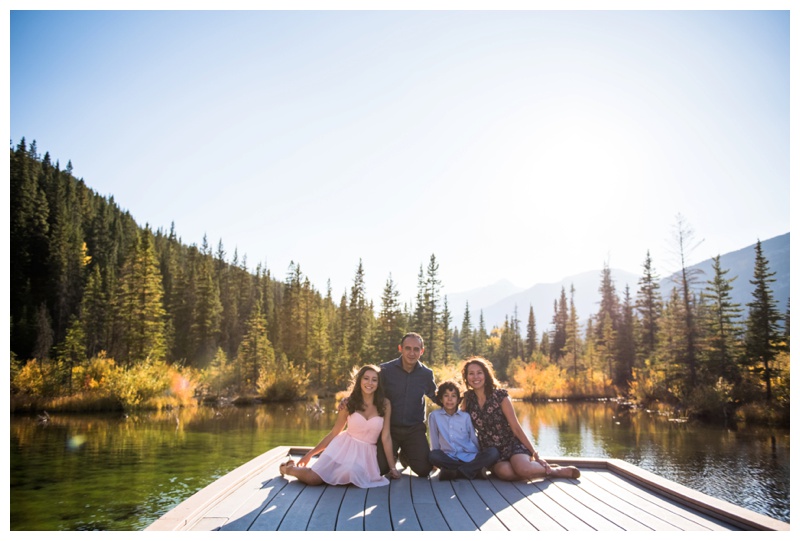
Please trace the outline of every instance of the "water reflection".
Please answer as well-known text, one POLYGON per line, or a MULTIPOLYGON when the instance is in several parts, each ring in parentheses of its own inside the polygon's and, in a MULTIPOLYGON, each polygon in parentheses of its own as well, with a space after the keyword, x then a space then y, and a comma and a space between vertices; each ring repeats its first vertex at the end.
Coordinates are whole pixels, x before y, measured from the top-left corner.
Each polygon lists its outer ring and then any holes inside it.
MULTIPOLYGON (((141 530, 179 502, 236 467, 277 445, 315 445, 335 422, 335 403, 322 401, 320 410, 303 403, 245 407, 203 408, 131 415, 52 415, 44 424, 35 416, 11 416, 11 530, 141 530)), ((654 413, 625 409, 612 402, 568 404, 563 402, 542 404, 514 403, 520 421, 544 456, 579 456, 619 458, 695 489, 782 520, 789 521, 789 432, 773 430, 734 430, 698 425, 673 423, 654 413)))

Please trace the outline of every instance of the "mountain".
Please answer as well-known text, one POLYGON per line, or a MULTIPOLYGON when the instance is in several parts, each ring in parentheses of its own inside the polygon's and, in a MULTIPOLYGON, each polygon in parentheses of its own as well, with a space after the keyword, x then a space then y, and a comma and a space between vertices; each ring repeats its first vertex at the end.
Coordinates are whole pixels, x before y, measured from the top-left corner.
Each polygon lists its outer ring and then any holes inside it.
MULTIPOLYGON (((762 252, 767 261, 770 272, 775 273, 774 281, 770 286, 779 312, 785 313, 790 294, 790 232, 782 235, 761 242, 762 252)), ((755 243, 745 248, 719 256, 722 270, 727 270, 726 279, 733 279, 732 302, 740 304, 743 311, 743 317, 747 317, 747 303, 752 302, 752 292, 754 287, 750 282, 753 278, 755 263, 755 243)), ((714 274, 712 266, 713 261, 709 259, 689 268, 698 270, 697 282, 692 289, 698 292, 706 287, 707 281, 713 279, 714 274)), ((676 274, 661 281, 662 296, 666 299, 675 285, 676 274)))
MULTIPOLYGON (((566 277, 557 283, 538 284, 526 289, 519 288, 504 280, 491 286, 447 296, 455 327, 460 328, 466 301, 469 301, 472 323, 476 328, 482 309, 487 330, 502 325, 506 317, 512 318, 515 310, 523 333, 528 321, 529 309, 533 307, 537 328, 539 334, 550 326, 554 312, 554 302, 558 301, 563 286, 569 301, 571 286, 575 287, 574 303, 579 317, 583 324, 588 317, 596 313, 599 305, 602 270, 594 270, 566 277)), ((776 280, 771 286, 778 310, 784 313, 789 300, 790 278, 790 233, 762 241, 762 249, 776 280)), ((753 276, 755 260, 755 244, 720 256, 722 270, 729 269, 726 278, 736 278, 733 283, 732 301, 741 305, 743 318, 747 316, 747 303, 751 302, 753 286, 749 282, 753 276)), ((611 268, 611 274, 617 293, 622 301, 626 284, 630 287, 631 298, 635 301, 641 274, 611 268)), ((713 278, 712 260, 708 259, 690 267, 699 271, 693 289, 699 292, 707 286, 707 281, 713 278)), ((660 280, 662 298, 667 299, 674 284, 675 274, 660 280)))
MULTIPOLYGON (((501 280, 491 285, 461 293, 447 294, 448 306, 453 318, 454 325, 460 328, 462 322, 467 301, 469 302, 472 323, 477 329, 479 318, 479 313, 481 308, 492 305, 501 300, 516 294, 524 289, 515 285, 507 280, 501 280)), ((491 325, 487 324, 487 328, 491 328, 491 325)))

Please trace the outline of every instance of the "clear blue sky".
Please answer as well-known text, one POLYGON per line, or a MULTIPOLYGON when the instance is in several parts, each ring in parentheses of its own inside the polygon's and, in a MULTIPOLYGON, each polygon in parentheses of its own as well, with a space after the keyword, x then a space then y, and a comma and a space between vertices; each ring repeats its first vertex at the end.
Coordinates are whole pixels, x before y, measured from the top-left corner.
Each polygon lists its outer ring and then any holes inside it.
MULTIPOLYGON (((390 272, 406 301, 415 297, 418 268, 436 253, 446 295, 508 279, 522 288, 609 265, 638 273, 649 249, 662 277, 676 269, 671 232, 680 212, 703 242, 688 261, 694 263, 789 231, 789 11, 312 11, 10 11, 10 140, 15 146, 23 136, 66 166, 98 193, 113 197, 141 223, 168 230, 172 222, 184 244, 201 244, 204 234, 215 249, 220 238, 229 254, 246 255, 251 270, 260 261, 282 280, 292 259, 323 293, 329 278, 336 299, 350 287, 359 259, 363 259, 369 295, 377 299, 390 272)), ((789 2, 734 2, 738 6, 789 9, 789 2)))

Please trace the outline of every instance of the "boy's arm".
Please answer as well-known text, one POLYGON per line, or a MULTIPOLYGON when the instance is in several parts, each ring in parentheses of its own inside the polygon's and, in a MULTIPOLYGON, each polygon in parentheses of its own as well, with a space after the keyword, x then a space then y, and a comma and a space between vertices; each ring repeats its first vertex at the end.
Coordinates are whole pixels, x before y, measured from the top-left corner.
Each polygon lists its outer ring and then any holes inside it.
POLYGON ((468 414, 466 414, 467 433, 469 434, 469 440, 474 444, 476 449, 480 449, 480 447, 474 427, 471 420, 471 416, 468 414))
POLYGON ((429 416, 429 420, 430 444, 432 450, 437 450, 441 448, 440 442, 438 425, 437 418, 434 410, 429 416))

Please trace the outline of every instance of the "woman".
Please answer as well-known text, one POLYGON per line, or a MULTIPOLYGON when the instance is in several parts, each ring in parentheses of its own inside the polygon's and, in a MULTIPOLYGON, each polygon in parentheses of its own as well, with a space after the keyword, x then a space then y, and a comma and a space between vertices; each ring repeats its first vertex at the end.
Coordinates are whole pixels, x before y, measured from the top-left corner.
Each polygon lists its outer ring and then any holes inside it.
MULTIPOLYGON (((387 456, 391 456, 392 444, 389 423, 383 421, 391 417, 391 406, 380 385, 379 369, 371 364, 361 368, 355 377, 346 408, 340 408, 333 428, 317 445, 296 463, 292 460, 282 463, 279 468, 281 475, 291 475, 309 485, 319 485, 325 483, 332 485, 354 484, 362 489, 386 485, 390 480, 380 475, 377 459, 377 442, 379 438, 387 456), (311 467, 306 466, 318 453, 323 453, 311 467)), ((399 472, 393 467, 388 474, 393 478, 399 478, 399 472)))
POLYGON ((509 481, 526 480, 544 477, 564 477, 576 479, 580 476, 580 471, 573 466, 565 467, 551 467, 545 460, 541 459, 518 421, 507 391, 500 388, 493 374, 490 362, 482 357, 473 357, 464 362, 462 369, 462 378, 467 388, 461 408, 470 415, 477 432, 481 448, 496 447, 500 452, 500 458, 492 468, 492 472, 500 479, 509 481))

